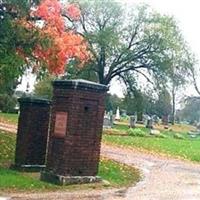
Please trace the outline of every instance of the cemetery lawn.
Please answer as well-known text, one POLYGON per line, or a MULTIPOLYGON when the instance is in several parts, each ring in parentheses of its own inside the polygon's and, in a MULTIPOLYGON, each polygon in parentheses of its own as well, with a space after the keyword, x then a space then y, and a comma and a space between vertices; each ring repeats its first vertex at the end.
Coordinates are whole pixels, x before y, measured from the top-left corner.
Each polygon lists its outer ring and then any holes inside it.
MULTIPOLYGON (((115 145, 125 147, 131 148, 135 148, 141 150, 145 150, 158 154, 162 154, 174 157, 179 158, 185 159, 193 161, 200 162, 200 135, 196 138, 190 138, 186 132, 185 131, 190 128, 187 127, 187 126, 182 129, 178 128, 179 132, 173 130, 160 130, 161 132, 160 136, 150 136, 149 134, 149 130, 145 128, 140 125, 138 129, 139 129, 143 132, 145 136, 140 137, 138 136, 131 136, 127 134, 128 126, 128 125, 123 124, 119 124, 114 126, 114 130, 119 130, 124 133, 127 133, 123 135, 109 134, 104 134, 103 137, 103 141, 107 144, 115 145)), ((112 130, 111 128, 110 133, 112 130)), ((135 130, 137 129, 132 129, 135 130)))
POLYGON ((7 122, 5 123, 15 124, 13 125, 17 124, 18 120, 18 114, 4 113, 0 113, 0 122, 7 122))
POLYGON ((140 177, 139 171, 133 168, 116 162, 105 158, 101 159, 99 170, 99 176, 106 180, 111 184, 107 185, 103 183, 89 184, 82 185, 64 186, 63 187, 43 182, 39 180, 39 173, 30 173, 20 172, 13 170, 9 169, 10 164, 14 162, 14 153, 15 149, 16 135, 11 133, 3 132, 5 131, 0 131, 0 195, 1 192, 26 191, 41 191, 48 190, 46 191, 52 190, 50 191, 59 190, 67 190, 71 189, 76 190, 82 189, 97 188, 99 189, 105 187, 119 187, 128 186, 136 183, 139 181, 140 177))

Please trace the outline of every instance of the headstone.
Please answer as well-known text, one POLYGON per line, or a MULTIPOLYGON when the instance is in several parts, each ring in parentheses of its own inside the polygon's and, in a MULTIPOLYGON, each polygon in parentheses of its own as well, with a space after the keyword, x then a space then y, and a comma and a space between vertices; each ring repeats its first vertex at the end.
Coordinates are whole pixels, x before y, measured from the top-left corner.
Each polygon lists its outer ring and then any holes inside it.
POLYGON ((157 115, 153 115, 152 117, 153 121, 155 124, 159 124, 160 119, 159 118, 157 115))
POLYGON ((39 99, 27 97, 19 99, 20 107, 20 112, 18 126, 16 146, 15 159, 15 163, 14 167, 21 169, 33 169, 44 168, 45 166, 46 150, 48 134, 49 123, 50 111, 50 101, 42 99, 39 99))
POLYGON ((112 110, 111 112, 110 110, 109 115, 111 126, 112 128, 114 123, 114 118, 112 110))
POLYGON ((137 117, 133 115, 134 116, 130 116, 129 123, 129 127, 131 128, 135 128, 136 126, 137 117))
POLYGON ((197 130, 200 130, 200 123, 199 121, 196 125, 197 130))
POLYGON ((108 89, 107 86, 83 80, 70 80, 64 81, 53 81, 53 97, 51 119, 50 138, 49 136, 47 162, 46 169, 41 174, 41 180, 63 185, 74 183, 82 183, 96 181, 100 180, 97 176, 100 155, 100 151, 104 113, 104 105, 106 94, 108 89))
POLYGON ((162 115, 162 123, 164 126, 168 126, 169 120, 169 116, 168 115, 164 115, 163 117, 162 115))
POLYGON ((143 114, 142 118, 143 120, 143 124, 145 124, 146 125, 148 120, 152 118, 148 115, 147 114, 143 114))
POLYGON ((146 127, 147 128, 153 129, 153 120, 154 119, 150 118, 147 120, 146 127))
POLYGON ((115 120, 119 121, 120 119, 120 113, 119 106, 116 111, 116 113, 115 120))
POLYGON ((110 128, 112 127, 111 120, 109 116, 104 116, 103 128, 105 129, 110 128))

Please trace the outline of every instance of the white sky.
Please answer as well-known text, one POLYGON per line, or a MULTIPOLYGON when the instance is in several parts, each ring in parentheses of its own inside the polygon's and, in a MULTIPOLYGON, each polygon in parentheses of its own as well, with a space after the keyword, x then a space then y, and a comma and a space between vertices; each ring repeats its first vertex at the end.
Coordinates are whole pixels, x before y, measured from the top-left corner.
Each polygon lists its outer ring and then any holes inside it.
MULTIPOLYGON (((191 49, 196 56, 199 61, 200 59, 200 22, 199 24, 200 18, 200 1, 196 0, 189 0, 191 1, 185 0, 117 0, 120 1, 125 2, 131 5, 132 4, 137 3, 146 3, 156 10, 157 11, 163 14, 166 14, 173 15, 177 21, 180 28, 185 39, 188 43, 191 49)), ((119 84, 115 83, 114 82, 111 88, 111 93, 116 93, 120 96, 123 96, 122 91, 119 87, 119 84)), ((186 89, 188 93, 188 95, 196 95, 195 89, 191 86, 186 89)), ((200 80, 198 85, 200 86, 200 80)))
POLYGON ((191 1, 185 0, 134 0, 121 0, 121 1, 129 3, 129 4, 134 3, 138 3, 143 2, 148 4, 152 7, 156 9, 158 12, 175 16, 175 18, 178 22, 183 34, 190 45, 192 49, 195 53, 199 54, 198 56, 200 57, 199 47, 200 41, 200 28, 199 24, 200 16, 200 1, 196 0, 189 0, 191 1))
MULTIPOLYGON (((186 40, 191 48, 191 50, 196 54, 196 58, 200 60, 200 49, 199 51, 200 43, 200 22, 199 24, 200 16, 200 1, 196 0, 189 0, 191 1, 185 0, 186 1, 180 0, 119 0, 117 1, 125 2, 131 5, 131 4, 138 3, 146 3, 148 4, 156 10, 161 13, 167 14, 175 16, 175 17, 178 22, 183 35, 186 40)), ((119 83, 113 82, 112 83, 111 89, 111 93, 116 93, 120 96, 123 96, 122 91, 123 90, 119 87, 119 83)), ((192 88, 194 87, 190 87, 185 91, 189 91, 189 94, 194 94, 195 96, 195 90, 192 88)), ((23 80, 23 85, 18 88, 20 89, 24 89, 25 85, 26 85, 27 78, 25 78, 26 80, 23 80)), ((199 80, 199 84, 200 86, 200 82, 199 80)))

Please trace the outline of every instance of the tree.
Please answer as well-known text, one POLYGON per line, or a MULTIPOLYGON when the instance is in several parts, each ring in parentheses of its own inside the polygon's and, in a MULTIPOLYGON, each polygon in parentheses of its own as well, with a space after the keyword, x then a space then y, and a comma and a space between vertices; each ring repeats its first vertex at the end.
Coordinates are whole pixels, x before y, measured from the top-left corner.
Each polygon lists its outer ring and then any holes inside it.
POLYGON ((26 68, 31 66, 35 72, 39 67, 40 71, 42 66, 47 68, 51 74, 61 74, 65 72, 65 67, 68 62, 73 59, 77 60, 80 68, 89 58, 89 54, 87 50, 87 44, 84 38, 80 35, 76 33, 75 29, 71 29, 68 24, 65 23, 66 19, 69 21, 78 20, 80 13, 79 8, 74 4, 69 4, 62 9, 60 1, 56 0, 29 1, 21 0, 5 0, 0 2, 0 78, 0 86, 4 87, 8 79, 11 85, 16 85, 18 79, 23 73, 26 68))
POLYGON ((33 48, 34 38, 35 33, 27 30, 20 26, 16 23, 14 23, 16 18, 23 18, 26 14, 26 5, 25 1, 14 0, 12 1, 1 1, 0 6, 0 94, 5 93, 12 94, 15 88, 18 83, 18 78, 23 74, 24 68, 24 61, 17 52, 17 49, 20 45, 24 50, 28 52, 28 51, 33 48), (18 12, 15 11, 18 10, 18 12), (26 45, 25 43, 26 40, 26 45))
POLYGON ((194 124, 198 122, 199 122, 200 116, 200 99, 195 97, 190 97, 185 100, 185 104, 183 109, 179 112, 179 116, 183 122, 183 120, 190 122, 190 124, 194 124))
POLYGON ((91 66, 91 70, 95 72, 97 77, 98 82, 108 85, 113 78, 117 77, 124 80, 124 76, 127 72, 134 76, 137 73, 144 75, 146 78, 150 77, 159 78, 165 81, 173 67, 170 62, 171 52, 175 50, 178 51, 177 45, 185 49, 185 43, 177 26, 176 22, 173 17, 159 14, 154 11, 147 6, 143 6, 135 7, 127 11, 119 2, 112 0, 80 0, 79 3, 81 11, 81 20, 73 25, 78 27, 79 32, 86 38, 93 58, 91 66))
POLYGON ((127 106, 127 108, 126 109, 128 114, 132 114, 136 113, 137 115, 137 119, 138 121, 142 121, 143 119, 143 114, 145 109, 144 98, 143 93, 139 90, 135 90, 133 94, 131 96, 130 94, 125 97, 125 101, 124 102, 127 106))
POLYGON ((17 104, 17 100, 16 98, 12 96, 12 98, 10 95, 4 94, 0 94, 0 111, 2 112, 6 112, 4 113, 12 112, 10 113, 16 112, 16 109, 15 108, 17 104))
POLYGON ((127 111, 127 114, 132 115, 133 115, 136 113, 139 120, 142 120, 142 115, 145 114, 149 115, 150 116, 156 115, 161 112, 160 111, 159 105, 157 109, 158 99, 157 94, 153 95, 156 92, 152 89, 149 89, 143 90, 135 88, 135 89, 134 93, 126 93, 125 96, 123 103, 123 105, 127 111))
MULTIPOLYGON (((199 68, 197 64, 199 64, 197 60, 196 61, 193 55, 193 63, 194 61, 195 65, 191 66, 189 70, 190 70, 189 74, 190 72, 191 82, 193 84, 198 96, 199 99, 200 93, 200 89, 198 83, 199 72, 199 68)), ((195 98, 197 98, 196 96, 195 98)))
POLYGON ((74 61, 70 61, 67 67, 67 71, 63 77, 61 78, 66 79, 85 79, 90 81, 97 82, 97 80, 96 75, 94 71, 91 71, 90 65, 89 64, 85 65, 84 66, 84 67, 80 69, 81 68, 74 67, 75 64, 76 66, 76 62, 74 61))
POLYGON ((172 66, 172 70, 169 77, 170 86, 172 101, 172 124, 176 123, 175 122, 175 118, 176 102, 176 96, 179 89, 184 87, 189 81, 188 77, 191 77, 191 72, 195 65, 195 57, 191 53, 188 46, 186 45, 185 44, 185 49, 182 49, 183 47, 177 44, 176 48, 171 52, 170 61, 170 62, 172 66))
MULTIPOLYGON (((65 66, 72 58, 76 58, 83 64, 89 57, 87 50, 87 46, 84 38, 68 27, 65 27, 65 22, 63 16, 71 21, 78 20, 80 15, 80 11, 75 4, 68 5, 67 7, 62 8, 60 1, 56 0, 43 0, 39 6, 37 7, 36 11, 32 12, 33 17, 38 17, 45 21, 45 22, 41 29, 40 28, 41 37, 50 37, 53 41, 51 45, 44 50, 43 45, 37 45, 33 53, 36 58, 42 63, 46 63, 48 68, 51 73, 56 74, 63 74, 65 71, 65 66)), ((38 28, 38 26, 36 27, 34 26, 33 28, 38 28)))
POLYGON ((111 111, 116 112, 116 111, 119 106, 121 110, 122 106, 122 99, 118 97, 118 96, 114 94, 115 95, 108 94, 106 98, 105 105, 106 112, 107 111, 111 111))
POLYGON ((33 95, 41 98, 51 99, 53 95, 53 90, 52 81, 56 79, 55 78, 54 76, 46 76, 46 77, 36 83, 35 86, 34 90, 33 95))
POLYGON ((155 103, 155 105, 157 112, 156 114, 161 118, 164 117, 168 117, 171 113, 172 109, 171 98, 170 93, 165 89, 163 89, 159 94, 158 99, 155 103))

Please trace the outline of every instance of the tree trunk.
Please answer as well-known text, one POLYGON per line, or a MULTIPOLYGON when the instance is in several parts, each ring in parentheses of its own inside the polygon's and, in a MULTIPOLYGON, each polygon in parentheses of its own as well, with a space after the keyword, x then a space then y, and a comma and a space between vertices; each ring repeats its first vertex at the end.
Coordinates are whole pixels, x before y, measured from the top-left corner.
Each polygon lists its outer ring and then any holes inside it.
POLYGON ((176 124, 175 123, 175 104, 176 98, 175 100, 176 96, 175 91, 175 86, 173 82, 172 91, 172 125, 176 124))
POLYGON ((106 61, 105 58, 106 60, 105 53, 105 47, 101 47, 100 56, 100 58, 98 62, 99 74, 98 73, 99 77, 99 83, 102 84, 106 84, 105 81, 105 79, 104 74, 106 65, 106 61))
POLYGON ((142 122, 143 120, 143 112, 141 111, 137 111, 137 120, 138 122, 142 122))

